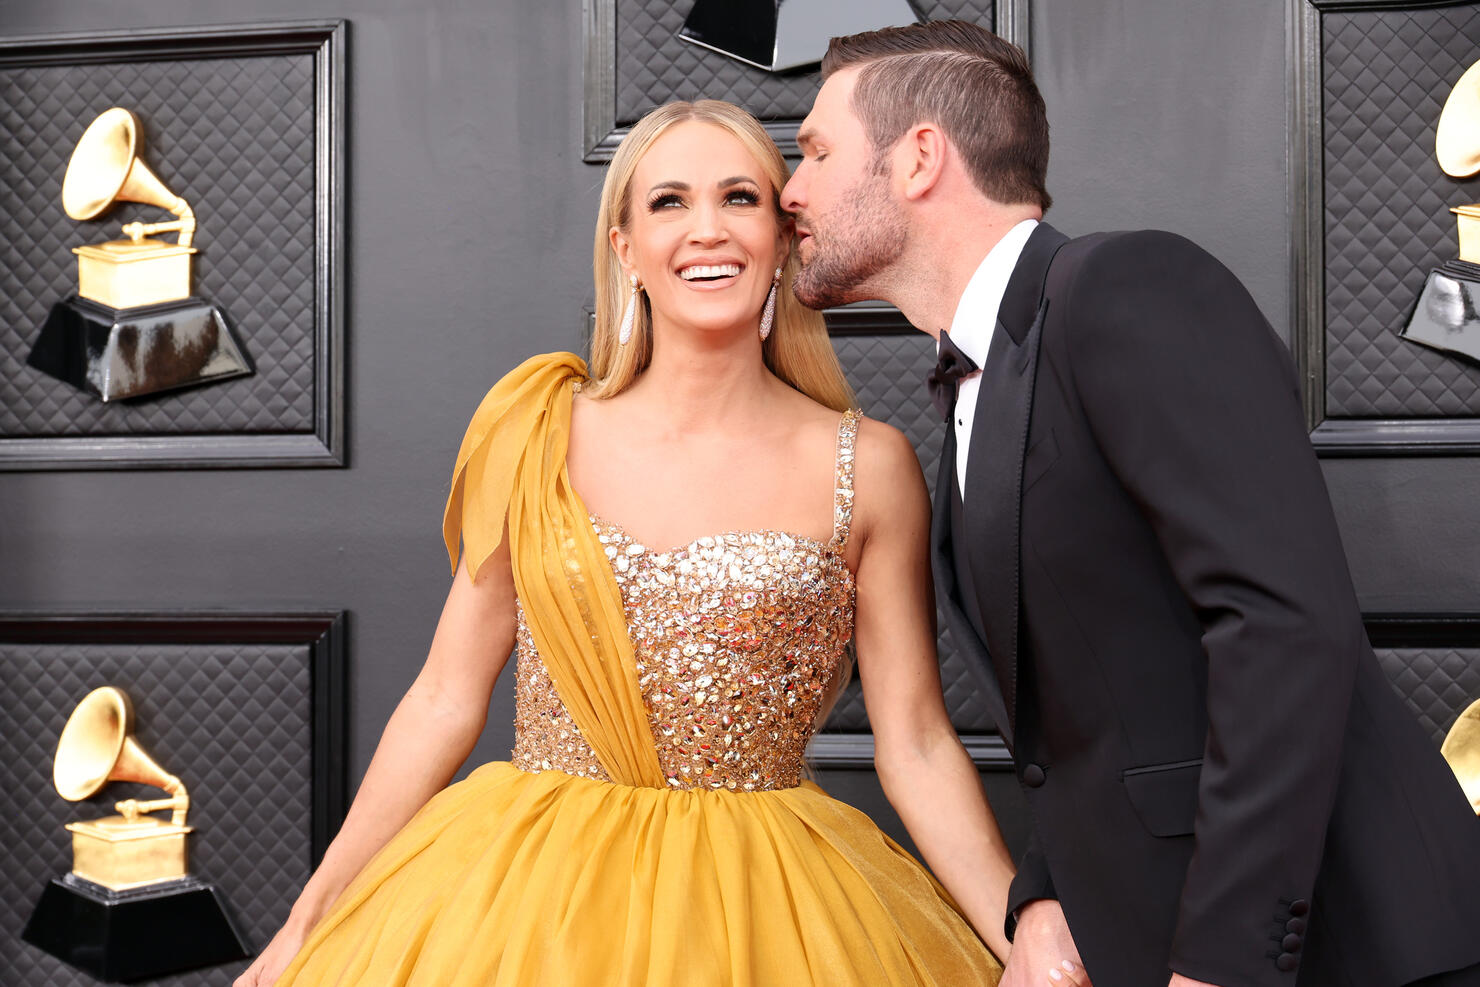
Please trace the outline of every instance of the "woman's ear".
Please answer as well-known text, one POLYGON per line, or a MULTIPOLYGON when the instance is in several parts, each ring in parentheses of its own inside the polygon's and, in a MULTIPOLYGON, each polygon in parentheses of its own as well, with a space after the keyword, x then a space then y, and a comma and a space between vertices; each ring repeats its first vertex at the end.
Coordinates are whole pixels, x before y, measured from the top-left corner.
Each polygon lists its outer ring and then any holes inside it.
POLYGON ((784 268, 788 260, 795 237, 795 218, 787 214, 779 225, 777 237, 777 256, 776 267, 784 268))
POLYGON ((624 276, 629 277, 636 275, 635 260, 631 243, 618 226, 612 226, 609 232, 609 239, 619 264, 623 269, 624 276))

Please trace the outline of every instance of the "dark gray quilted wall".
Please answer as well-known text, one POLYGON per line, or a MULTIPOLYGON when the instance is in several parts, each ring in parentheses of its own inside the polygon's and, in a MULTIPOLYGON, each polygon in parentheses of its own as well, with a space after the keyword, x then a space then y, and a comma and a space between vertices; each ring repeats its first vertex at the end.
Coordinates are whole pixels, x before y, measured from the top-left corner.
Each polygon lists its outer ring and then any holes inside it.
MULTIPOLYGON (((832 339, 848 378, 855 390, 862 410, 869 416, 887 422, 904 431, 915 447, 928 483, 933 491, 944 429, 926 395, 924 379, 935 362, 935 343, 925 334, 911 331, 900 334, 862 335, 837 335, 832 339)), ((942 631, 939 648, 942 683, 953 724, 963 733, 992 733, 997 729, 980 701, 975 676, 966 666, 948 632, 942 631)), ((860 686, 855 678, 840 699, 826 725, 829 731, 851 732, 869 730, 860 686)))
POLYGON ((1412 712, 1438 745, 1464 709, 1480 697, 1480 647, 1388 647, 1376 649, 1379 661, 1412 712))
POLYGON ((1443 174, 1434 158, 1435 129, 1442 108, 1456 80, 1480 54, 1480 3, 1428 10, 1329 13, 1322 18, 1326 237, 1326 412, 1332 418, 1442 417, 1480 414, 1480 366, 1406 341, 1395 334, 1403 327, 1431 268, 1458 255, 1456 225, 1448 207, 1480 201, 1480 180, 1457 180, 1443 174))
POLYGON ((315 124, 313 55, 293 55, 44 67, 0 67, 0 437, 205 433, 288 433, 314 431, 315 124), (23 362, 51 305, 77 288, 73 246, 117 238, 122 222, 158 222, 173 218, 160 208, 126 203, 96 221, 76 223, 63 212, 59 191, 72 150, 87 124, 113 104, 131 109, 143 120, 145 161, 168 187, 191 203, 197 217, 194 291, 222 306, 257 368, 253 376, 138 401, 107 405, 31 369, 23 362))
MULTIPOLYGON (((652 107, 675 100, 713 98, 738 103, 763 120, 803 118, 807 113, 821 83, 818 71, 776 74, 757 69, 720 54, 678 40, 678 32, 693 6, 692 0, 617 0, 616 77, 617 124, 628 127, 652 107)), ((925 20, 964 19, 992 28, 994 21, 993 0, 913 0, 912 5, 925 20)))
MULTIPOLYGON (((63 829, 65 822, 111 814, 113 802, 127 797, 161 798, 160 790, 132 784, 109 784, 99 796, 78 805, 63 801, 53 787, 51 773, 56 742, 67 717, 84 694, 100 685, 119 685, 135 705, 137 739, 163 767, 181 777, 191 796, 189 849, 192 873, 215 883, 251 948, 259 950, 285 918, 292 901, 309 875, 311 782, 310 652, 307 645, 28 645, 0 644, 0 779, 9 804, 0 817, 0 853, 5 861, 0 886, 0 984, 22 987, 79 987, 96 981, 19 940, 19 934, 45 882, 70 870, 70 834, 63 829)), ((243 962, 152 981, 160 984, 225 986, 247 965, 243 962)))

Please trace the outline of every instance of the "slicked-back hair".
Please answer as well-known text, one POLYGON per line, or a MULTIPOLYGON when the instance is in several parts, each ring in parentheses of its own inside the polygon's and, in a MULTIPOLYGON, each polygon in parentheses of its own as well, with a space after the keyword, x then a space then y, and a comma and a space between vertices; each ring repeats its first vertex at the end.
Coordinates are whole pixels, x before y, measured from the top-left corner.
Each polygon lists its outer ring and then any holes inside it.
POLYGON ((926 121, 936 124, 961 155, 975 186, 987 197, 1005 204, 1034 203, 1046 212, 1052 201, 1044 186, 1050 141, 1044 105, 1023 50, 977 25, 958 20, 929 22, 833 38, 821 65, 824 79, 839 70, 862 65, 850 103, 866 130, 878 162, 910 127, 926 121))

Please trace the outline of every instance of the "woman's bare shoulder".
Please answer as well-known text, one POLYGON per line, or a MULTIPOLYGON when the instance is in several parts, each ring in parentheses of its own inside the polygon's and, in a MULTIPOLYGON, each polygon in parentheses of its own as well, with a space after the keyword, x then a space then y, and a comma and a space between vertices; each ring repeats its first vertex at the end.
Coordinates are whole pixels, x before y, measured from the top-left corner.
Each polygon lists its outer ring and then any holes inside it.
POLYGON ((872 418, 862 418, 859 428, 855 459, 855 515, 857 526, 866 539, 880 524, 905 529, 927 522, 930 510, 929 498, 917 453, 908 437, 893 425, 872 418))
POLYGON ((908 483, 922 478, 920 463, 912 442, 898 427, 863 415, 860 420, 857 443, 856 468, 861 476, 866 473, 887 481, 908 483))

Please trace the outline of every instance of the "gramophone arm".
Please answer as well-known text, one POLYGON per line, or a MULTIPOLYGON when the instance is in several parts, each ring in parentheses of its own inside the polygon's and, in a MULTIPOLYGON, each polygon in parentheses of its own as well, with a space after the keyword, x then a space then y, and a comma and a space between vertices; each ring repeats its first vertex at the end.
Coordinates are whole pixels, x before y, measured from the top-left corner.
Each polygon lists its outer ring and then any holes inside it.
POLYGON ((196 226, 193 210, 183 198, 176 197, 173 203, 168 206, 170 212, 180 218, 176 221, 152 224, 136 222, 125 224, 122 228, 123 233, 136 243, 141 242, 146 236, 161 232, 179 231, 178 246, 191 246, 196 226))
POLYGON ((172 776, 169 783, 162 785, 172 797, 148 801, 141 801, 134 799, 125 800, 115 803, 115 810, 132 822, 142 815, 164 809, 173 809, 171 822, 175 825, 184 825, 190 802, 189 796, 184 785, 179 779, 172 776))

